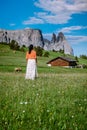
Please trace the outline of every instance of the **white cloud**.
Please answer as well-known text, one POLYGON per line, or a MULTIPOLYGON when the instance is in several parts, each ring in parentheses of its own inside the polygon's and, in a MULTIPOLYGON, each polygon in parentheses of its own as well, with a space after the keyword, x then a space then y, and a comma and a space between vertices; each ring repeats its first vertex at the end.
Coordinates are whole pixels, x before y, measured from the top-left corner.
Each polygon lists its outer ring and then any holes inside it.
POLYGON ((87 0, 70 0, 72 1, 66 0, 39 0, 33 4, 35 4, 35 6, 36 6, 43 9, 45 11, 50 11, 52 13, 56 13, 63 12, 61 13, 67 12, 71 12, 69 13, 76 12, 81 11, 79 12, 83 11, 87 11, 87 0))
POLYGON ((30 19, 23 21, 24 26, 25 25, 34 24, 43 24, 44 23, 42 19, 37 18, 33 17, 30 18, 30 19))
POLYGON ((69 26, 71 27, 66 27, 61 29, 60 31, 64 33, 72 33, 70 32, 83 29, 87 29, 87 26, 69 26))
POLYGON ((26 27, 25 29, 32 29, 30 27, 26 27))
POLYGON ((47 13, 49 14, 40 12, 36 14, 37 16, 38 17, 42 19, 44 19, 45 23, 56 24, 68 23, 67 22, 67 18, 68 20, 72 18, 67 14, 63 13, 64 14, 57 14, 53 15, 55 14, 51 14, 47 13))
POLYGON ((39 0, 33 4, 36 4, 34 5, 42 9, 41 15, 38 13, 37 12, 36 17, 39 16, 39 18, 45 19, 43 20, 48 23, 59 24, 67 23, 69 19, 70 21, 72 14, 79 13, 83 13, 81 12, 87 11, 87 0, 70 0, 72 1, 66 0, 39 0), (45 15, 44 16, 44 17, 41 16, 45 15))
POLYGON ((66 39, 70 42, 69 43, 73 45, 73 44, 77 44, 81 43, 81 42, 85 44, 86 41, 87 43, 87 36, 83 36, 77 35, 79 36, 70 35, 66 35, 66 39))
POLYGON ((43 33, 43 37, 49 40, 51 40, 52 36, 52 33, 43 33))
POLYGON ((17 24, 12 23, 8 25, 12 26, 15 26, 17 24))
POLYGON ((34 13, 35 16, 34 17, 30 17, 29 19, 24 21, 23 24, 43 24, 45 21, 45 23, 56 24, 62 24, 66 23, 72 18, 72 14, 81 13, 87 11, 87 0, 38 0, 34 2, 34 5, 42 10, 41 11, 41 12, 34 13))

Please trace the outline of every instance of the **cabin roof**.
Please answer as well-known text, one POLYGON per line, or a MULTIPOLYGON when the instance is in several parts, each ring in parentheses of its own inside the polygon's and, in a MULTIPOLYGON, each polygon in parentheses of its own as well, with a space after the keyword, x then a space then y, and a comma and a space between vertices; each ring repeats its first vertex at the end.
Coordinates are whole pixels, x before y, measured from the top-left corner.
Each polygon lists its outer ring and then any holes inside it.
POLYGON ((66 57, 57 57, 47 62, 48 65, 50 62, 57 60, 55 59, 60 59, 70 62, 76 62, 76 60, 66 57))

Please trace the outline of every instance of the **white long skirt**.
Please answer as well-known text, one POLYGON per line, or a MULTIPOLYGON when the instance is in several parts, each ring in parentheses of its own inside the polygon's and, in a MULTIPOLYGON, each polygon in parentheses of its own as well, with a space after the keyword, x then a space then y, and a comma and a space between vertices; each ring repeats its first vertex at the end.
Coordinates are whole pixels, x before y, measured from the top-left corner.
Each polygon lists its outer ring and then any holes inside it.
POLYGON ((34 59, 28 59, 27 63, 26 72, 25 79, 29 79, 33 80, 38 76, 37 71, 36 60, 34 59))

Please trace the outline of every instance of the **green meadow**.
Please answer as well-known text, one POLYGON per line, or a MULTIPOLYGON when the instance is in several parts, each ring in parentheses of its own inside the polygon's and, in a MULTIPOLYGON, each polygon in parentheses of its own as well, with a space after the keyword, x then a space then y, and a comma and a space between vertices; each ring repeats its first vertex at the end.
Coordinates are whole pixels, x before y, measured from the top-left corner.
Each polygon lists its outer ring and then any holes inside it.
MULTIPOLYGON (((48 67, 46 63, 53 58, 63 55, 57 52, 48 52, 50 53, 49 57, 37 57, 38 62, 37 63, 38 74, 38 78, 32 81, 33 80, 25 80, 26 64, 25 56, 26 52, 22 52, 10 50, 9 46, 0 44, 0 130, 86 130, 87 128, 87 68, 83 69, 79 68, 74 68, 52 67, 48 67), (16 72, 13 70, 17 67, 21 67, 23 71, 19 72, 16 72)), ((79 58, 79 64, 86 64, 87 66, 87 60, 86 60, 79 58)))

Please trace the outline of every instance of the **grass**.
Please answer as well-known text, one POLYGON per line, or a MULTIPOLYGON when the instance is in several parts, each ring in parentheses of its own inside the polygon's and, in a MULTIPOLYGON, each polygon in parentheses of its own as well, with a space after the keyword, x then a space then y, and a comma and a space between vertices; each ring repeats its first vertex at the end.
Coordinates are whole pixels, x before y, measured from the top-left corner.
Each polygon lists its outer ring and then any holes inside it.
POLYGON ((87 124, 87 69, 81 69, 77 68, 69 69, 71 68, 53 67, 47 67, 46 62, 53 57, 53 55, 48 58, 42 57, 38 57, 38 69, 39 77, 35 80, 34 81, 30 80, 25 80, 25 72, 26 68, 25 53, 19 52, 13 53, 13 51, 9 50, 8 46, 3 46, 2 51, 1 53, 0 51, 0 130, 86 130, 87 124), (14 68, 18 66, 21 66, 23 71, 18 73, 14 73, 14 68), (3 51, 4 49, 5 51, 4 53, 3 51))

